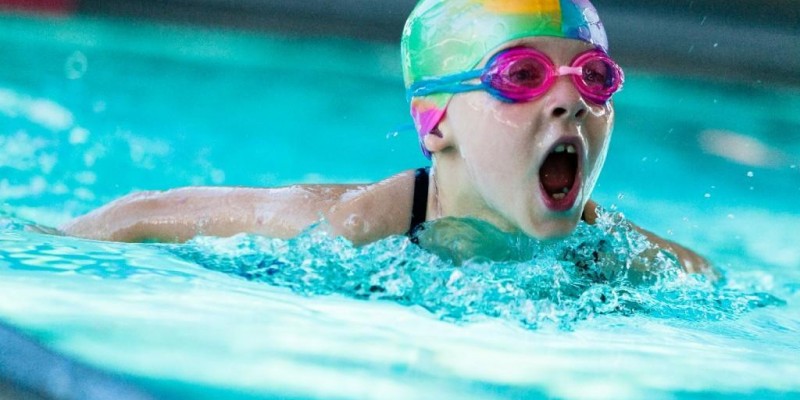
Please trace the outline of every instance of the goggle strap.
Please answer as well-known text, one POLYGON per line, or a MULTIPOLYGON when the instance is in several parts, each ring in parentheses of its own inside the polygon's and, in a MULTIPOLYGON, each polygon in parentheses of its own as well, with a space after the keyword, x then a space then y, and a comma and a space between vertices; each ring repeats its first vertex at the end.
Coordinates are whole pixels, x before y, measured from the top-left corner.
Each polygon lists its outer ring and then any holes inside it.
POLYGON ((478 90, 484 86, 480 85, 466 84, 461 82, 480 78, 484 72, 484 69, 449 75, 441 77, 429 78, 424 79, 413 84, 407 91, 407 96, 409 100, 414 97, 421 97, 436 93, 457 93, 478 90))

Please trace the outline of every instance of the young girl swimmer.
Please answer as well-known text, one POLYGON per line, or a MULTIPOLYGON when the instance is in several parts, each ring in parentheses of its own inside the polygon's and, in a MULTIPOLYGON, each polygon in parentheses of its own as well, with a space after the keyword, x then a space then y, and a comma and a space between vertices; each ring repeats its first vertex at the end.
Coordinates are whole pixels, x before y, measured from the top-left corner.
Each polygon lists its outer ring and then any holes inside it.
MULTIPOLYGON (((588 0, 421 0, 409 17, 402 37, 402 60, 407 93, 423 153, 434 161, 432 168, 405 172, 370 185, 310 185, 281 188, 189 188, 132 194, 69 223, 64 229, 67 234, 101 240, 128 241, 152 240, 185 241, 197 235, 228 236, 244 232, 282 238, 293 237, 323 218, 334 235, 341 235, 359 245, 392 235, 413 234, 423 222, 450 217, 479 219, 507 232, 521 232, 541 240, 561 239, 572 232, 581 219, 594 224, 596 205, 590 198, 606 156, 614 120, 613 94, 623 86, 623 70, 609 57, 607 37, 599 16, 588 0)), ((642 231, 656 245, 675 254, 688 272, 706 272, 708 264, 692 251, 642 231)))

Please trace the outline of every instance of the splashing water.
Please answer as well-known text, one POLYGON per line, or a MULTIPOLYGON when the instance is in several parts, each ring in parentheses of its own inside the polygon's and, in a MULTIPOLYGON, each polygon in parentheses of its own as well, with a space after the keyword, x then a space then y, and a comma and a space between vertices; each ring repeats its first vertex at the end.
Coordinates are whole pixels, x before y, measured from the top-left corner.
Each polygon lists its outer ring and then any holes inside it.
POLYGON ((621 213, 601 212, 596 225, 580 224, 576 232, 565 240, 555 243, 545 243, 520 235, 502 233, 480 221, 447 219, 430 223, 419 237, 420 247, 406 237, 394 236, 363 247, 355 247, 343 238, 332 238, 316 227, 291 240, 271 239, 259 236, 243 235, 225 239, 200 237, 184 245, 166 245, 172 253, 211 269, 280 287, 308 296, 339 294, 359 299, 392 301, 409 306, 420 306, 444 320, 461 323, 487 317, 515 321, 530 329, 552 324, 568 331, 579 321, 607 315, 644 314, 659 318, 676 318, 691 321, 731 319, 755 308, 782 305, 783 301, 767 293, 747 292, 725 281, 715 282, 704 276, 685 274, 672 254, 658 250, 628 224, 621 213))

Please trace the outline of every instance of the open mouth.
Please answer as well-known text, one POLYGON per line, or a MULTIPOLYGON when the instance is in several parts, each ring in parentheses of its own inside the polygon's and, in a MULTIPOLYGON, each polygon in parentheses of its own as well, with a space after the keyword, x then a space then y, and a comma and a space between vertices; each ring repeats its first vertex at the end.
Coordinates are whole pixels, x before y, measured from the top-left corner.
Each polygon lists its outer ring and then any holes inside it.
POLYGON ((552 149, 543 163, 539 171, 540 185, 545 205, 553 211, 567 211, 574 206, 580 187, 580 168, 579 147, 572 143, 559 143, 552 149))

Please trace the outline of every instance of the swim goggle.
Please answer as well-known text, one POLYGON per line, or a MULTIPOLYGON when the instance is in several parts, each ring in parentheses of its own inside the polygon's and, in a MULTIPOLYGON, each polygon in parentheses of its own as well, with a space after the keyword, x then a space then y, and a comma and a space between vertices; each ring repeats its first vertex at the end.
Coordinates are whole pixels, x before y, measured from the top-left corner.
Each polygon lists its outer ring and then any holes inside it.
POLYGON ((485 90, 503 102, 517 103, 530 101, 546 93, 560 76, 570 75, 579 93, 587 100, 596 104, 604 104, 622 87, 624 76, 622 69, 603 51, 595 49, 581 53, 567 66, 556 66, 546 54, 529 47, 515 47, 500 52, 493 56, 483 68, 467 72, 432 78, 424 79, 413 84, 408 90, 408 97, 421 97, 437 93, 458 93, 481 90, 485 90), (480 83, 465 83, 480 78, 480 83))

